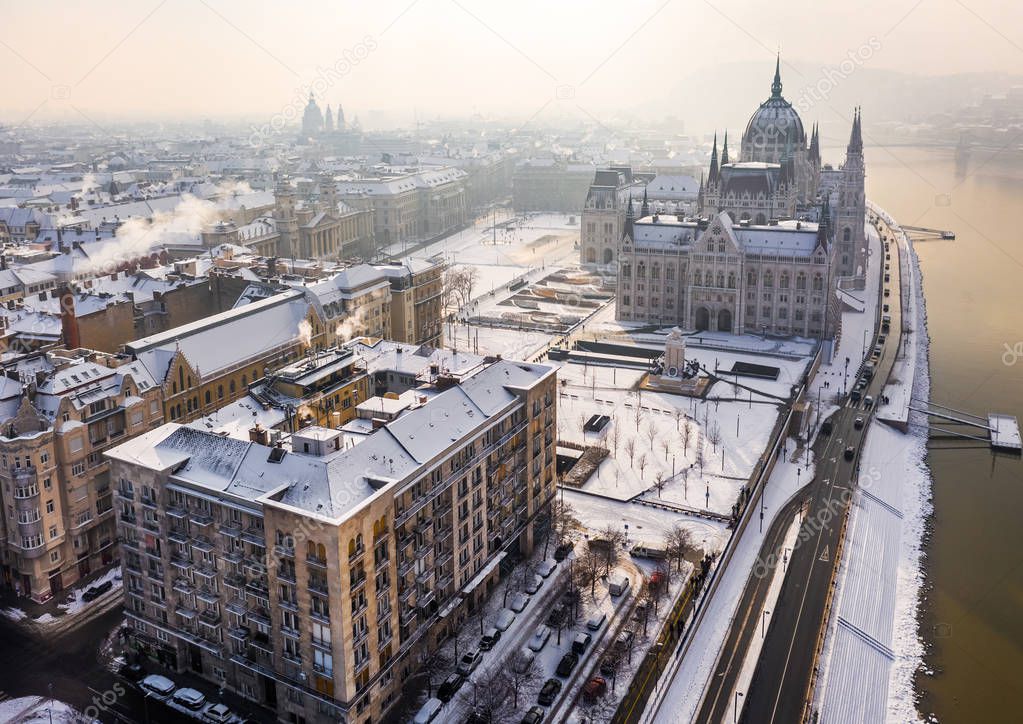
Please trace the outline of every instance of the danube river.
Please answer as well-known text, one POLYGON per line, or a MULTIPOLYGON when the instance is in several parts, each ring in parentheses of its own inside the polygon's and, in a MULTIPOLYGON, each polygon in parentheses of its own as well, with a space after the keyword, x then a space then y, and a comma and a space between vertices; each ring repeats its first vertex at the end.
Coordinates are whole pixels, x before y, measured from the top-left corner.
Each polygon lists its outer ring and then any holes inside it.
MULTIPOLYGON (((900 224, 954 230, 956 241, 922 241, 915 244, 921 263, 930 337, 931 400, 974 413, 1003 412, 1023 417, 1023 230, 1023 157, 975 151, 967 164, 957 163, 953 149, 901 147, 867 148, 867 196, 891 213, 900 224)), ((984 443, 932 440, 927 460, 933 476, 933 516, 924 564, 927 580, 919 629, 930 650, 924 662, 930 673, 916 677, 922 715, 935 714, 941 722, 1018 722, 1023 704, 1023 566, 1023 464, 1018 456, 994 455, 984 443)))

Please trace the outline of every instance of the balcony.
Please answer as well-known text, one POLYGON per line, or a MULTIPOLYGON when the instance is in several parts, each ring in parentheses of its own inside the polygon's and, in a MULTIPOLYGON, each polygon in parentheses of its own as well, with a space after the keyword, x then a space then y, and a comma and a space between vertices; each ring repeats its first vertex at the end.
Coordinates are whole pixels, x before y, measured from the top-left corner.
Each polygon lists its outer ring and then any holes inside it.
POLYGON ((327 565, 326 560, 322 558, 312 555, 307 554, 306 559, 308 565, 317 567, 325 569, 327 565))

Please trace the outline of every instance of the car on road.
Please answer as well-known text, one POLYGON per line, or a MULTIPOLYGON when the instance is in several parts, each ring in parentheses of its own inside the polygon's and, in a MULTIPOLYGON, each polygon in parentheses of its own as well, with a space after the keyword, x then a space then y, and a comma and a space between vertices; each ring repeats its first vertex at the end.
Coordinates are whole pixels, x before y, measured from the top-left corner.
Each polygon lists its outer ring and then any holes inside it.
POLYGON ((620 577, 612 581, 609 585, 609 592, 612 597, 623 595, 629 590, 630 582, 627 577, 620 577))
POLYGON ((864 418, 857 416, 854 421, 854 429, 862 429, 864 425, 864 418))
POLYGON ((864 397, 863 408, 869 410, 873 405, 874 400, 872 396, 868 395, 864 397))
POLYGON ((566 559, 572 551, 574 547, 572 543, 567 542, 559 545, 554 552, 553 557, 556 562, 560 562, 566 559))
POLYGON ((90 602, 94 600, 111 589, 113 586, 113 582, 109 580, 94 586, 88 587, 83 594, 82 599, 85 602, 90 602))
POLYGON ((886 335, 882 334, 878 336, 877 340, 878 344, 884 344, 886 340, 886 335))
POLYGON ((177 687, 175 683, 162 675, 153 674, 145 677, 140 684, 140 686, 145 695, 161 701, 167 700, 173 693, 177 687))
POLYGON ((886 313, 890 311, 889 309, 889 305, 884 303, 882 311, 886 313))
POLYGON ((820 432, 824 435, 830 435, 833 430, 833 423, 829 420, 827 420, 822 423, 820 432))
POLYGON ((193 688, 185 687, 176 690, 168 703, 170 707, 187 713, 200 712, 206 704, 206 700, 205 695, 193 688))
POLYGON ((574 638, 572 642, 572 652, 581 655, 586 651, 592 639, 590 633, 580 632, 574 638))
POLYGON ((146 676, 146 672, 143 666, 137 663, 123 663, 118 670, 119 675, 127 680, 131 683, 137 685, 146 676))
POLYGON ((549 626, 541 624, 537 629, 527 645, 529 649, 535 652, 539 652, 543 649, 550 637, 552 632, 549 626))
POLYGON ((444 704, 437 698, 430 698, 417 713, 413 719, 413 724, 429 724, 438 716, 444 704))
POLYGON ((854 459, 855 453, 855 447, 849 446, 845 448, 844 454, 844 458, 850 461, 854 459))
POLYGON ((521 613, 525 608, 529 601, 529 596, 522 592, 517 592, 512 595, 507 607, 516 613, 521 613))
POLYGON ((513 658, 512 665, 513 670, 517 673, 524 674, 532 667, 535 660, 535 653, 531 650, 527 648, 521 648, 513 658))
POLYGON ((490 627, 485 631, 480 640, 479 647, 482 651, 490 651, 493 647, 501 638, 501 631, 495 627, 490 627))
POLYGON ((463 655, 460 660, 457 667, 457 672, 465 676, 469 676, 478 666, 482 660, 482 652, 477 649, 468 652, 463 655))
POLYGON ((531 595, 536 593, 542 585, 544 579, 541 577, 536 575, 532 575, 527 577, 526 581, 523 587, 526 593, 531 595))
POLYGON ((536 566, 536 571, 541 577, 546 578, 550 576, 557 566, 557 561, 545 560, 536 566))
POLYGON ((546 713, 545 709, 541 706, 534 706, 529 709, 521 720, 521 724, 540 724, 543 720, 546 713))
POLYGON ((860 390, 854 388, 850 393, 850 398, 854 403, 858 403, 860 400, 862 395, 860 390))
POLYGON ((538 695, 538 703, 548 706, 552 704, 562 688, 562 682, 555 678, 550 678, 543 685, 538 695))
POLYGON ((210 724, 230 724, 242 720, 234 714, 229 707, 222 703, 213 703, 206 706, 201 715, 201 720, 210 724))
POLYGON ((506 631, 513 623, 516 617, 514 612, 506 608, 502 608, 497 614, 494 621, 494 626, 501 631, 506 631))
POLYGON ((446 703, 452 699, 466 679, 460 674, 456 672, 451 674, 442 682, 437 691, 437 698, 442 702, 446 703))
POLYGON ((595 614, 587 621, 586 625, 589 630, 594 631, 599 630, 606 620, 608 616, 603 612, 599 612, 595 614))
POLYGON ((890 297, 890 289, 886 288, 885 288, 883 293, 884 297, 890 297))
POLYGON ((597 676, 590 679, 584 686, 582 691, 584 699, 588 701, 594 701, 604 695, 607 690, 607 681, 602 677, 597 676))
POLYGON ((560 660, 555 671, 556 675, 563 678, 570 676, 579 660, 579 656, 573 652, 567 652, 560 660))

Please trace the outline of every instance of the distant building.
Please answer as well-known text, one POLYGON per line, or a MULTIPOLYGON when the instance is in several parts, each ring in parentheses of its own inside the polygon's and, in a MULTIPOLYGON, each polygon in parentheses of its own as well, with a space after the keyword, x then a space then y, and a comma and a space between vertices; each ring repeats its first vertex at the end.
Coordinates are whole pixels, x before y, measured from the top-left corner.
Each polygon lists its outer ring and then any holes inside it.
POLYGON ((559 212, 577 214, 581 212, 587 194, 587 190, 594 176, 593 164, 571 163, 550 159, 537 158, 521 162, 516 168, 512 181, 513 189, 513 207, 518 212, 559 212))
POLYGON ((391 288, 391 313, 390 338, 396 341, 412 344, 427 344, 437 347, 442 346, 443 332, 443 309, 444 275, 447 265, 441 256, 430 260, 413 259, 377 266, 389 280, 391 288))

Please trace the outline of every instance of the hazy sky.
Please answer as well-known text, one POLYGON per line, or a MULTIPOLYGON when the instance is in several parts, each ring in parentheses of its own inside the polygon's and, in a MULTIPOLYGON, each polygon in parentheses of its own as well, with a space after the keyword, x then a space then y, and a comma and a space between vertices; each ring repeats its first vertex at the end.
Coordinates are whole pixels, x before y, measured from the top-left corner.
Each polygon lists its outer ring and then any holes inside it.
POLYGON ((6 0, 0 32, 0 120, 13 124, 57 118, 224 117, 263 119, 294 111, 304 88, 319 77, 325 92, 321 101, 371 119, 374 111, 430 114, 511 113, 524 119, 565 109, 595 116, 652 100, 685 77, 716 65, 736 61, 763 61, 769 68, 780 45, 784 61, 836 66, 853 54, 857 66, 931 75, 975 71, 1016 72, 1023 68, 1023 9, 1004 0, 870 0, 861 4, 814 0, 637 0, 610 2, 571 0, 413 0, 257 2, 253 0, 105 0, 74 2, 6 0))

